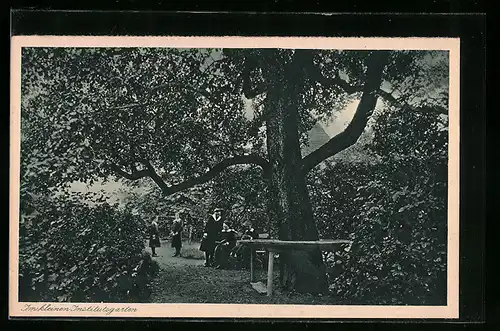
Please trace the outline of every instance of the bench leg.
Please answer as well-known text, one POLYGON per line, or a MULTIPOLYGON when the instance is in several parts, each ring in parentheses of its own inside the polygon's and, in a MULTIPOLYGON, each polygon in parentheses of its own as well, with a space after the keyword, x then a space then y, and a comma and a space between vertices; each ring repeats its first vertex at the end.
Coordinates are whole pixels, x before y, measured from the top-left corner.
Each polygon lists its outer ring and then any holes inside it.
POLYGON ((253 282, 255 281, 255 271, 254 264, 255 254, 254 249, 250 249, 250 279, 251 277, 250 281, 253 282))
POLYGON ((270 251, 269 253, 268 266, 267 288, 267 296, 271 296, 272 295, 273 287, 273 275, 274 257, 274 253, 270 251))

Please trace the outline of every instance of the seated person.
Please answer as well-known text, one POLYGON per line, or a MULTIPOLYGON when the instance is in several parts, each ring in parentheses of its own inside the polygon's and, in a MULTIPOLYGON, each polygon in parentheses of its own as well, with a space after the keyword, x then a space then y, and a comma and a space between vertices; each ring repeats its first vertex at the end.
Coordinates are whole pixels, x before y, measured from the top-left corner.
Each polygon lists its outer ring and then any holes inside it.
POLYGON ((237 234, 235 230, 231 228, 231 227, 228 223, 224 223, 223 228, 221 232, 221 237, 215 249, 214 253, 215 267, 219 269, 224 269, 228 267, 228 264, 230 253, 236 245, 237 238, 237 234))
POLYGON ((242 239, 257 239, 259 238, 259 234, 258 233, 251 225, 252 224, 248 224, 247 223, 246 228, 243 234, 242 239))
MULTIPOLYGON (((248 268, 250 263, 250 256, 251 256, 249 247, 245 245, 239 245, 235 247, 231 253, 231 257, 235 264, 241 268, 248 268)), ((251 223, 244 224, 243 233, 241 239, 245 240, 246 239, 259 239, 259 234, 252 225, 251 223)))

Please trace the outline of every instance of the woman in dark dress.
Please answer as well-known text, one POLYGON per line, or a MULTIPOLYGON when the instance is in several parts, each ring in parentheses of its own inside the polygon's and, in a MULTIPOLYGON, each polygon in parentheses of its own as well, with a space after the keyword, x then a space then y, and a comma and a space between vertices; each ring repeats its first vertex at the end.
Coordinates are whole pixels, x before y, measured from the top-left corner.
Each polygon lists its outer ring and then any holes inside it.
POLYGON ((237 238, 237 234, 235 230, 231 228, 231 226, 226 223, 223 224, 223 229, 221 233, 221 238, 220 242, 216 247, 214 253, 215 268, 220 269, 227 269, 229 260, 231 250, 236 246, 237 238))
POLYGON ((150 224, 149 229, 149 245, 152 251, 152 255, 153 257, 157 257, 158 256, 155 252, 156 248, 161 246, 159 236, 159 230, 157 220, 156 222, 156 219, 150 224))
POLYGON ((213 263, 213 256, 214 250, 216 246, 216 242, 219 238, 222 228, 223 224, 222 215, 222 208, 215 208, 213 214, 209 216, 209 217, 205 224, 203 236, 200 247, 200 250, 205 252, 205 266, 211 266, 213 263))
POLYGON ((181 256, 180 255, 182 244, 181 235, 182 227, 182 223, 181 219, 178 217, 174 220, 173 224, 172 235, 172 242, 171 246, 176 249, 175 250, 175 255, 174 253, 173 257, 181 256))

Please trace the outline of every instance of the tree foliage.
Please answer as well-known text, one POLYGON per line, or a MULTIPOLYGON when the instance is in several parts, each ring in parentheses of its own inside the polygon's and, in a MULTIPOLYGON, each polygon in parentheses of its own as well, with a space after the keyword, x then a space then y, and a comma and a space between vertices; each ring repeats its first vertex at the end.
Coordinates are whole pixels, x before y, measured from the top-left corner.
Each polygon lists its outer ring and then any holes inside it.
POLYGON ((270 222, 268 216, 265 200, 267 195, 267 188, 262 179, 262 170, 257 167, 240 166, 228 169, 222 173, 214 182, 213 197, 214 195, 214 205, 218 205, 226 209, 228 219, 236 230, 241 230, 243 225, 247 222, 252 223, 261 233, 268 232, 270 222))
POLYGON ((20 301, 98 302, 139 302, 148 300, 148 284, 158 267, 144 251, 145 235, 144 227, 139 218, 132 216, 129 212, 118 209, 116 205, 109 205, 106 201, 91 205, 84 203, 80 193, 50 197, 38 197, 33 203, 37 214, 31 216, 25 215, 25 221, 20 224, 20 251, 19 255, 20 269, 20 301))
POLYGON ((311 188, 319 229, 323 237, 334 238, 349 238, 354 240, 356 248, 351 254, 342 253, 330 263, 331 287, 334 294, 356 303, 434 305, 446 303, 447 218, 447 117, 433 113, 419 113, 401 109, 384 112, 377 120, 374 139, 370 147, 373 153, 378 153, 381 161, 375 164, 338 162, 311 176, 311 188))
MULTIPOLYGON (((265 131, 259 129, 266 117, 264 79, 261 67, 279 61, 289 61, 293 54, 291 50, 232 49, 108 48, 24 48, 22 56, 22 129, 23 133, 22 172, 27 181, 38 181, 40 186, 57 186, 77 180, 88 182, 104 179, 111 175, 131 179, 150 177, 167 193, 182 191, 166 189, 187 179, 202 175, 221 161, 236 156, 242 157, 226 164, 249 163, 266 164, 262 159, 241 156, 252 154, 264 156, 265 131), (250 116, 242 98, 243 93, 256 105, 250 116)), ((320 51, 312 54, 312 63, 317 70, 311 70, 299 98, 299 127, 302 143, 307 144, 307 131, 318 121, 327 121, 347 104, 360 97, 366 69, 364 62, 370 51, 320 51)), ((393 52, 384 74, 384 80, 389 88, 381 89, 381 95, 394 104, 447 106, 446 56, 424 52, 393 52), (439 93, 427 93, 439 89, 439 93)))
MULTIPOLYGON (((155 167, 155 172, 169 184, 206 171, 206 167, 244 149, 246 142, 244 131, 245 122, 241 98, 235 93, 231 78, 232 64, 220 65, 212 61, 211 65, 207 65, 207 56, 211 51, 164 49, 76 49, 72 48, 46 49, 23 49, 23 84, 24 96, 22 112, 24 129, 27 133, 23 142, 29 143, 29 165, 42 165, 46 173, 36 172, 43 182, 58 184, 78 180, 86 182, 116 174, 115 169, 134 174, 150 165, 155 167), (206 76, 208 81, 199 81, 206 76)), ((29 170, 23 173, 28 176, 29 170)))

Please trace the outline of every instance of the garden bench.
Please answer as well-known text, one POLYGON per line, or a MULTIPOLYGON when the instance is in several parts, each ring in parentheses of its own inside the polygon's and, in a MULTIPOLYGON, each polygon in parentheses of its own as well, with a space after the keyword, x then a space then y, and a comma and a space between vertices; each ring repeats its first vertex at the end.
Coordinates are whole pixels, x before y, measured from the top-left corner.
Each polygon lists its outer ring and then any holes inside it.
POLYGON ((329 240, 307 241, 286 241, 270 239, 251 239, 249 240, 239 240, 238 244, 249 246, 251 254, 250 262, 251 284, 255 279, 254 256, 257 249, 263 249, 268 252, 267 288, 267 296, 271 296, 273 291, 274 254, 277 253, 294 250, 301 250, 305 251, 317 249, 321 251, 336 251, 340 245, 349 245, 347 250, 350 250, 353 242, 349 240, 329 240))

